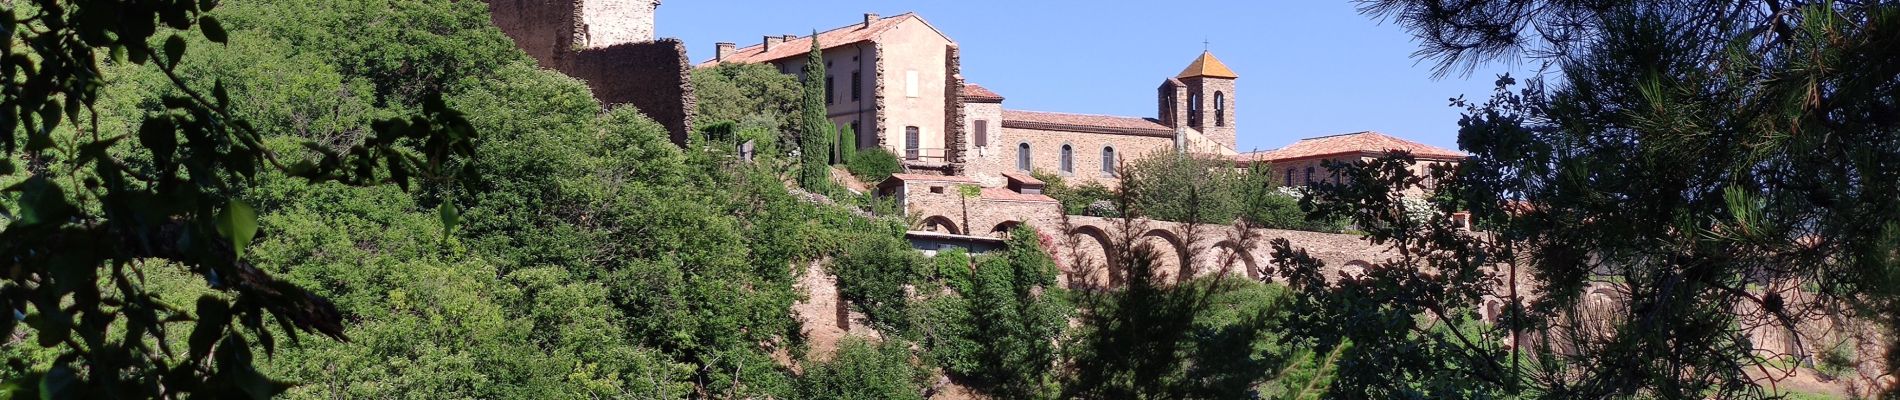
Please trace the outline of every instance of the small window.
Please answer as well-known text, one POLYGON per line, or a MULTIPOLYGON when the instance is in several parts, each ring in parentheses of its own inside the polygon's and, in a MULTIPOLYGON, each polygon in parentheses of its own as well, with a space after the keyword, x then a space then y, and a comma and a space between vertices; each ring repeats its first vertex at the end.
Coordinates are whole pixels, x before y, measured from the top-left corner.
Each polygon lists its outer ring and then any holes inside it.
POLYGON ((1073 158, 1072 149, 1070 145, 1064 144, 1060 150, 1059 166, 1062 173, 1073 173, 1073 158))
POLYGON ((1295 168, 1288 168, 1285 174, 1285 178, 1282 183, 1283 186, 1289 186, 1293 185, 1294 181, 1295 168))
POLYGON ((974 120, 974 146, 979 147, 987 146, 987 134, 988 128, 987 120, 974 120))
POLYGON ((905 90, 906 96, 914 98, 920 96, 919 91, 919 72, 915 70, 906 70, 905 90))
POLYGON ((851 99, 854 101, 859 101, 862 97, 862 75, 861 71, 854 71, 851 76, 851 99))
POLYGON ((1025 143, 1019 143, 1018 149, 1017 166, 1018 169, 1024 171, 1029 171, 1031 167, 1031 148, 1029 144, 1025 143))
POLYGON ((1190 94, 1188 97, 1187 112, 1189 125, 1197 127, 1201 125, 1201 98, 1199 94, 1190 94))
POLYGON ((1310 186, 1316 183, 1313 177, 1315 170, 1314 168, 1309 166, 1305 171, 1305 184, 1310 186))
POLYGON ((1226 112, 1226 107, 1224 93, 1217 91, 1215 95, 1215 108, 1216 126, 1225 126, 1226 124, 1225 118, 1226 112))
POLYGON ((942 186, 931 186, 929 191, 934 194, 941 194, 945 193, 945 188, 942 186))
POLYGON ((835 80, 833 75, 828 75, 825 79, 825 97, 827 105, 834 104, 835 80))
POLYGON ((1101 169, 1104 174, 1108 176, 1114 176, 1116 172, 1116 158, 1115 149, 1111 147, 1104 147, 1102 151, 1102 160, 1101 169))
POLYGON ((906 126, 906 158, 910 160, 917 160, 921 157, 920 150, 920 129, 915 126, 906 126))

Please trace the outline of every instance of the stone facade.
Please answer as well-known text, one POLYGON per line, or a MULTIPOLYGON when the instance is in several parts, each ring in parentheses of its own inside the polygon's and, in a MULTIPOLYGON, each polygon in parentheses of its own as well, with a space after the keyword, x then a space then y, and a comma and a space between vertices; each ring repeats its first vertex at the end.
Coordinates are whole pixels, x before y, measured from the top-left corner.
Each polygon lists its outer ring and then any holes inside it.
POLYGON ((492 21, 543 67, 553 69, 586 82, 596 98, 606 106, 630 105, 666 127, 674 143, 684 145, 696 108, 690 78, 691 64, 680 41, 674 39, 654 40, 654 16, 659 0, 487 0, 492 21))
MULTIPOLYGON (((866 14, 862 22, 818 33, 815 37, 822 49, 829 95, 828 114, 836 127, 852 126, 859 135, 859 148, 881 147, 906 160, 910 167, 945 174, 952 173, 950 143, 962 127, 956 124, 956 91, 962 86, 956 43, 914 13, 888 17, 866 14), (916 132, 915 141, 909 136, 913 128, 916 132)), ((766 37, 757 45, 727 50, 728 44, 721 44, 717 57, 698 65, 709 66, 724 63, 770 63, 786 74, 801 75, 814 36, 779 35, 766 37)))

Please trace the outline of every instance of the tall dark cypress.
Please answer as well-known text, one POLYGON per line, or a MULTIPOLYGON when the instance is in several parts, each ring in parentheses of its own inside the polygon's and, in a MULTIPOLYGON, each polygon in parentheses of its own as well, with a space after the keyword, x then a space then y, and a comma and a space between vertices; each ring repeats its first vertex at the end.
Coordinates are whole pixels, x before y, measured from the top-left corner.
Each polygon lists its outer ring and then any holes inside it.
POLYGON ((814 30, 811 41, 812 45, 803 73, 804 96, 801 109, 802 119, 800 135, 801 164, 799 177, 800 185, 811 191, 822 191, 823 187, 829 183, 828 174, 828 163, 832 148, 830 141, 835 132, 827 116, 827 108, 824 100, 826 76, 821 46, 814 30))

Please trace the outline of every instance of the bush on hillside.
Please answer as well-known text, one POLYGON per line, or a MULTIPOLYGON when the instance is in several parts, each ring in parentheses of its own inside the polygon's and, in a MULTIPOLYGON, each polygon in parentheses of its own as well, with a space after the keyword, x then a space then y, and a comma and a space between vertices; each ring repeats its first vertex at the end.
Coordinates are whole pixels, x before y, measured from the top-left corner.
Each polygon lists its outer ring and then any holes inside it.
POLYGON ((897 157, 889 151, 880 147, 859 152, 847 162, 847 170, 862 181, 875 184, 884 180, 893 174, 901 172, 903 167, 897 157))

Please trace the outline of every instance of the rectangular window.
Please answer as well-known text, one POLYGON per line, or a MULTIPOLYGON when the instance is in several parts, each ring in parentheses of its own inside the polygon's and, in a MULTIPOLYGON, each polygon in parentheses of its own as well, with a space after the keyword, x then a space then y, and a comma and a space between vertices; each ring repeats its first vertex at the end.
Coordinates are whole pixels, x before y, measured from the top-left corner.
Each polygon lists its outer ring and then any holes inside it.
POLYGON ((905 90, 906 96, 914 98, 920 96, 919 91, 919 72, 915 70, 908 70, 906 73, 905 90))
POLYGON ((834 89, 835 87, 834 76, 828 74, 825 80, 825 97, 827 105, 834 104, 834 89))
POLYGON ((918 127, 909 125, 906 129, 906 158, 909 160, 916 160, 920 158, 920 131, 918 127))
POLYGON ((987 146, 987 120, 974 120, 974 146, 981 147, 987 146))
POLYGON ((862 77, 861 71, 854 71, 851 76, 851 97, 852 101, 857 101, 861 100, 862 86, 862 77))

